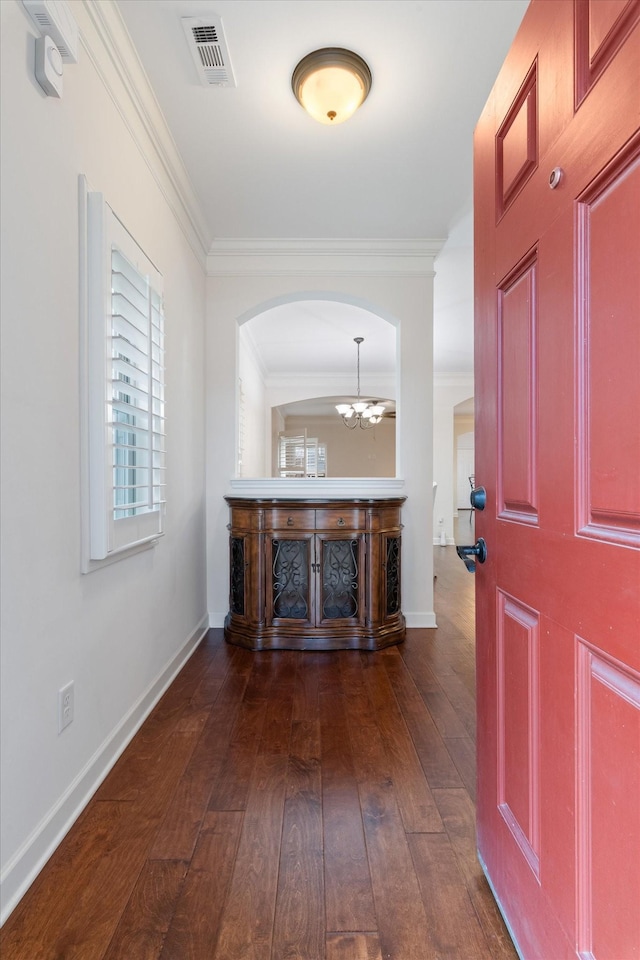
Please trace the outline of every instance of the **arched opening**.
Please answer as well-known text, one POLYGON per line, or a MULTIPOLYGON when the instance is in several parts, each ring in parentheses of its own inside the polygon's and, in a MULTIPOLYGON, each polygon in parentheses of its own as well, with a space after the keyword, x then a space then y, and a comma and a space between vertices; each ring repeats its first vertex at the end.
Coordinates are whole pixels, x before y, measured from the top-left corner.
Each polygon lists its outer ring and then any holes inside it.
POLYGON ((373 306, 338 295, 302 294, 295 299, 266 303, 238 320, 238 396, 237 475, 244 478, 282 476, 282 435, 312 439, 322 448, 322 464, 314 457, 311 469, 285 474, 293 476, 352 477, 396 477, 396 399, 398 395, 397 323, 378 314, 373 306), (362 398, 381 401, 386 408, 382 421, 371 429, 347 429, 335 408, 337 403, 350 401, 356 395, 356 336, 364 337, 360 352, 360 385, 362 398))

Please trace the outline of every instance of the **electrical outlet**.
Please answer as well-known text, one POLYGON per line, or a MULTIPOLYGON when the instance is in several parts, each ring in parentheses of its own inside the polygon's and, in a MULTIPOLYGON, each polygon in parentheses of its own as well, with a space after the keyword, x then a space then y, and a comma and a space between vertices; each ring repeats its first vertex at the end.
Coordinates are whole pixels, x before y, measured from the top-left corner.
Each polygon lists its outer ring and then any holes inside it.
POLYGON ((58 699, 58 728, 60 733, 74 720, 74 684, 71 682, 59 690, 58 699))

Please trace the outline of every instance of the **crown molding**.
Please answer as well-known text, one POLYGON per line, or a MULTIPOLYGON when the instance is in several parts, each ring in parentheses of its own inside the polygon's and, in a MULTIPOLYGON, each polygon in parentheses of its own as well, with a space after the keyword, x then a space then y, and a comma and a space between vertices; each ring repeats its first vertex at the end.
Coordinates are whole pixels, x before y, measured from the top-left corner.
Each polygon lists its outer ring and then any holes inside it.
POLYGON ((296 275, 324 275, 429 277, 434 275, 433 264, 445 241, 440 239, 393 240, 389 239, 328 239, 288 238, 240 239, 217 239, 212 242, 207 260, 207 274, 212 277, 296 275))
POLYGON ((190 180, 183 161, 117 5, 113 0, 83 0, 77 9, 82 46, 104 85, 194 253, 204 268, 211 241, 210 233, 202 214, 200 204, 190 180))
POLYGON ((246 238, 213 239, 209 252, 211 256, 238 255, 250 256, 271 255, 309 255, 313 256, 336 255, 352 256, 356 255, 385 256, 435 257, 440 251, 445 241, 441 239, 378 239, 268 238, 258 239, 246 238))

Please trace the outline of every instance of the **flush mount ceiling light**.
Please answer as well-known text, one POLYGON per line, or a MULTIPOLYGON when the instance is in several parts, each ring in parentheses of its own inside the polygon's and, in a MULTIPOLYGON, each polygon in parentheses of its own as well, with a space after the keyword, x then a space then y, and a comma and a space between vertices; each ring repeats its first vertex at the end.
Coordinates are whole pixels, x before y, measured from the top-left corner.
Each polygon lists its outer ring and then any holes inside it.
POLYGON ((338 404, 336 408, 344 423, 350 430, 358 426, 363 429, 367 429, 379 423, 385 414, 385 407, 376 401, 362 401, 360 394, 360 345, 365 339, 361 337, 357 337, 353 339, 357 346, 357 394, 354 402, 350 403, 338 404))
POLYGON ((306 111, 318 122, 326 124, 338 124, 348 119, 365 100, 370 90, 372 81, 370 69, 363 59, 351 51, 341 48, 322 48, 307 55, 297 65, 292 76, 292 88, 295 96, 306 111))

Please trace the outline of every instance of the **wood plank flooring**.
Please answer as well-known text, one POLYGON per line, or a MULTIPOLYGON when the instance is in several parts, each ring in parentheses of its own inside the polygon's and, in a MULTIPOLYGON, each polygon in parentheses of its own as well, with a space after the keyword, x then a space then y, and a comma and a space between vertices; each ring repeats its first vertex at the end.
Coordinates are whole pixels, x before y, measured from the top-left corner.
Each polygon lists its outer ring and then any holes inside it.
POLYGON ((516 960, 517 956, 475 856, 474 819, 475 696, 474 692, 473 581, 451 547, 435 547, 438 630, 410 630, 405 643, 382 652, 250 652, 226 645, 219 630, 212 630, 155 709, 0 933, 2 960, 423 960, 516 960))

